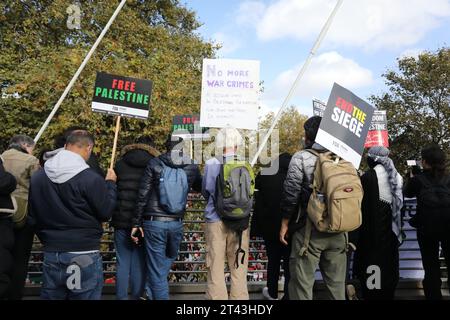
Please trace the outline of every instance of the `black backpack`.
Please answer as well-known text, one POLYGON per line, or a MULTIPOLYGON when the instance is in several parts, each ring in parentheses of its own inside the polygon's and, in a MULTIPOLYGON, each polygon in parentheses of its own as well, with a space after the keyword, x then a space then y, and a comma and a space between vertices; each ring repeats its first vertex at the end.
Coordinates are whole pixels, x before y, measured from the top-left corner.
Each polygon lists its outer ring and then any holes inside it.
POLYGON ((416 177, 422 183, 422 188, 420 193, 417 198, 418 204, 420 205, 421 217, 419 217, 419 228, 422 227, 425 232, 439 233, 442 232, 450 232, 450 189, 448 185, 450 181, 450 176, 445 177, 438 182, 432 182, 425 175, 420 175, 416 177))

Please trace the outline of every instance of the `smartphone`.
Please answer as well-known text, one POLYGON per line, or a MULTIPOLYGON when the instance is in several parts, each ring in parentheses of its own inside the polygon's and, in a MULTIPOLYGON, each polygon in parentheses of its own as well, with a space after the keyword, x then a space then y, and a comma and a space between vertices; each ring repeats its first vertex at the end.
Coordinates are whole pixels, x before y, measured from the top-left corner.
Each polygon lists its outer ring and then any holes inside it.
POLYGON ((138 229, 133 233, 133 237, 134 237, 138 238, 138 242, 133 242, 135 245, 140 246, 141 246, 143 241, 142 242, 143 238, 142 235, 139 229, 138 229))

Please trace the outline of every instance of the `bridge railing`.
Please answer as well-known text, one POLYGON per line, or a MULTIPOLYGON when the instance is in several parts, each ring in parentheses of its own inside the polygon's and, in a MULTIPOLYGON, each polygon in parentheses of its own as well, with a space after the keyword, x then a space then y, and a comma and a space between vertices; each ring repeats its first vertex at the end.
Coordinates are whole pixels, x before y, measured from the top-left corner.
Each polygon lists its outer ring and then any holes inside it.
MULTIPOLYGON (((189 198, 187 211, 184 222, 184 237, 180 247, 179 255, 172 267, 170 274, 170 282, 175 283, 197 284, 206 282, 206 265, 205 261, 206 245, 204 235, 204 217, 203 210, 206 202, 201 196, 193 194, 189 198)), ((399 249, 400 255, 400 279, 423 279, 423 270, 420 253, 415 230, 409 224, 409 218, 416 212, 416 203, 413 199, 405 201, 404 214, 404 228, 407 238, 399 249)), ((267 265, 267 257, 264 242, 261 238, 251 238, 249 251, 248 282, 259 282, 266 281, 267 265)), ((107 222, 104 226, 105 232, 101 242, 101 253, 103 257, 103 268, 105 284, 115 284, 116 262, 114 243, 114 231, 107 222)), ((39 241, 36 237, 31 254, 27 281, 29 285, 40 285, 42 281, 42 261, 43 255, 39 241)), ((224 269, 224 278, 229 279, 228 267, 224 269)), ((318 272, 317 279, 322 278, 318 272)), ((446 277, 443 267, 443 276, 446 277)), ((283 277, 283 271, 280 276, 283 277)))

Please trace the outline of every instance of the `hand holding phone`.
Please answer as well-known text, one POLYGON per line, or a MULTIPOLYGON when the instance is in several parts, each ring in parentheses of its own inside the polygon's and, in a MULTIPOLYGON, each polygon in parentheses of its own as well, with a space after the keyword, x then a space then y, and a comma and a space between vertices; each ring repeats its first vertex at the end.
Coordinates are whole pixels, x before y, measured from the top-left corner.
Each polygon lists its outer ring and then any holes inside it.
POLYGON ((143 241, 144 235, 143 229, 140 227, 134 227, 131 232, 131 239, 135 245, 141 245, 143 241))

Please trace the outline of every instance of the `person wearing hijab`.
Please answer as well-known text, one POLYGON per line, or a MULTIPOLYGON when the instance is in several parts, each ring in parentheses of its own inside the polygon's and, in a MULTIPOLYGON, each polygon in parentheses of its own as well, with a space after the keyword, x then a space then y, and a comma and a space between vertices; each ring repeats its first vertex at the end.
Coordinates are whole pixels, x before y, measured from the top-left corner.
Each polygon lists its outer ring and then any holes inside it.
POLYGON ((403 197, 402 192, 403 180, 389 157, 389 150, 381 146, 369 148, 367 160, 370 169, 362 175, 361 180, 364 192, 362 203, 362 225, 356 232, 356 248, 353 269, 353 273, 359 280, 361 285, 363 300, 389 300, 394 298, 396 288, 399 278, 399 247, 404 237, 401 228, 401 209, 403 205, 403 197), (375 279, 378 272, 380 279, 375 279))

